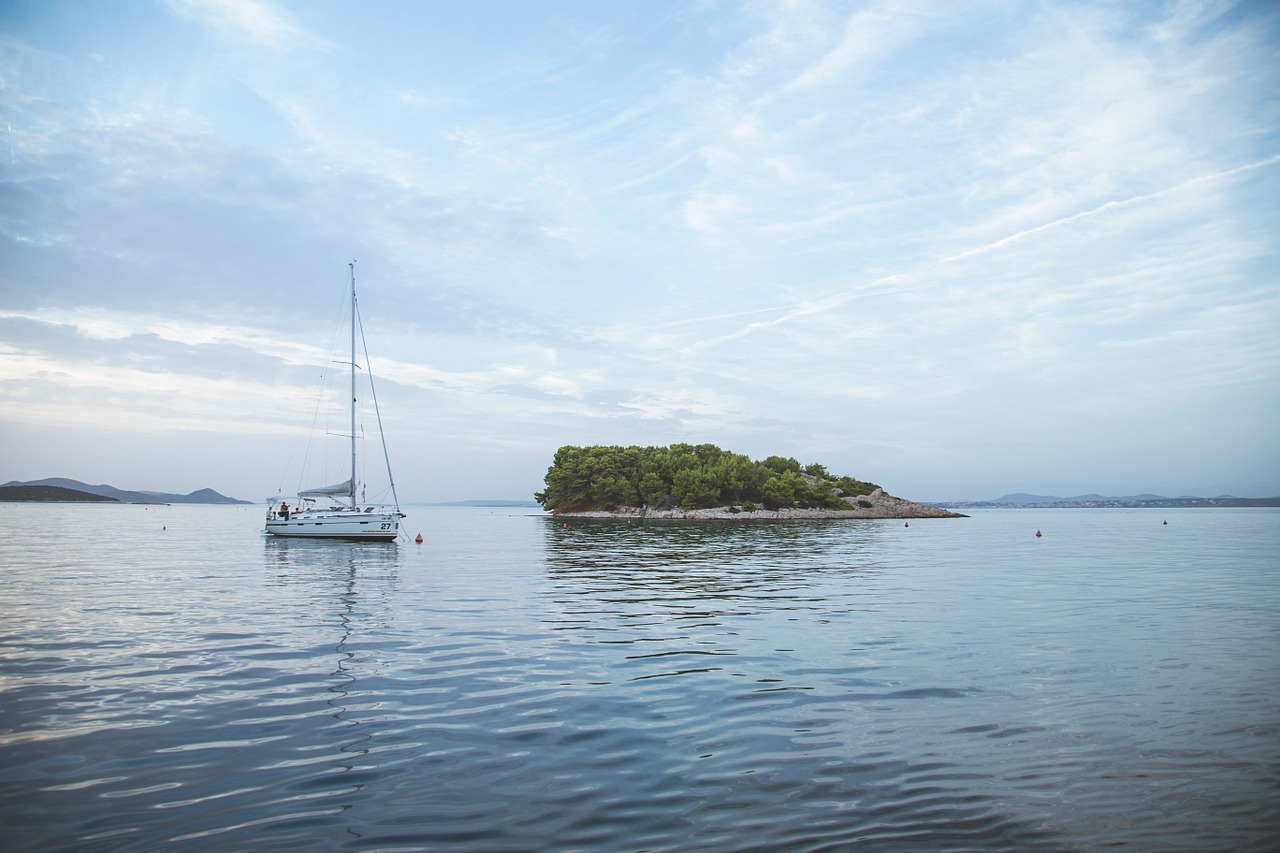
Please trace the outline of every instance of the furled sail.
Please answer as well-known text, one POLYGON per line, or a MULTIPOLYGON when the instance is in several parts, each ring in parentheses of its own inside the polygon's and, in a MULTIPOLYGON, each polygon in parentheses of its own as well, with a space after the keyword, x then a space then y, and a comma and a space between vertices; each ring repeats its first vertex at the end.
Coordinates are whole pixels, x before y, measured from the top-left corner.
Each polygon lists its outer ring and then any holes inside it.
POLYGON ((331 496, 350 496, 352 493, 352 481, 349 479, 340 483, 324 487, 310 489, 298 492, 298 497, 331 496))

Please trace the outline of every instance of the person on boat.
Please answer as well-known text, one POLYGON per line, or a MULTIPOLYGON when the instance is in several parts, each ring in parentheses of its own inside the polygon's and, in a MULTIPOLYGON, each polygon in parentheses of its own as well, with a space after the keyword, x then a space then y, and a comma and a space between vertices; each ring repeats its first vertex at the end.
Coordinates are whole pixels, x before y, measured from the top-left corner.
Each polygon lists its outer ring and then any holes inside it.
POLYGON ((282 502, 280 509, 280 514, 283 519, 287 521, 289 518, 289 507, 287 502, 282 502))

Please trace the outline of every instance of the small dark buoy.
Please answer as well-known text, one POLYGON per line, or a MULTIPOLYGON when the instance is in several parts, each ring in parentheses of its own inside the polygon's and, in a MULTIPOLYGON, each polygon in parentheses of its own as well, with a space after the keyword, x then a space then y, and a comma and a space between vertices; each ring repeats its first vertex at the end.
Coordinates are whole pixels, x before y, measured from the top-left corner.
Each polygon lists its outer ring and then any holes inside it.
POLYGON ((1042 535, 1041 530, 1037 530, 1035 536, 1039 539, 1042 535))
POLYGON ((909 527, 909 522, 904 522, 904 527, 909 527))
POLYGON ((415 539, 416 544, 420 544, 424 541, 421 533, 418 533, 415 539))
POLYGON ((1164 520, 1162 523, 1162 524, 1167 526, 1167 520, 1164 520))

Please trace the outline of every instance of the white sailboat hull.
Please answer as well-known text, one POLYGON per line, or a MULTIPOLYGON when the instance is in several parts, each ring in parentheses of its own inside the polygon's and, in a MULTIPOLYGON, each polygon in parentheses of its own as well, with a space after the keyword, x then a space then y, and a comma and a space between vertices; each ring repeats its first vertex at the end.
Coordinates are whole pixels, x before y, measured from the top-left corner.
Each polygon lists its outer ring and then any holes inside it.
POLYGON ((328 510, 303 512, 291 515, 287 520, 278 516, 274 518, 269 517, 266 522, 266 533, 282 537, 316 539, 332 539, 382 541, 394 541, 399 533, 400 512, 390 512, 347 510, 328 510))

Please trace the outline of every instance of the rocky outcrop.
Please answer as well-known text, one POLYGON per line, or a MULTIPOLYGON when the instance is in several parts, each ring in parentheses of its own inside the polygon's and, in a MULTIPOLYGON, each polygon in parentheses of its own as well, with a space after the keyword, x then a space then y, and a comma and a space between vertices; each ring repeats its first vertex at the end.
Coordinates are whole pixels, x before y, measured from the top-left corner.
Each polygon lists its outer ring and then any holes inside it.
POLYGON ((609 511, 591 511, 555 512, 557 516, 595 518, 627 518, 700 520, 707 519, 748 520, 827 519, 852 518, 910 519, 915 518, 953 518, 966 516, 939 507, 913 502, 890 495, 880 488, 870 494, 843 498, 849 505, 849 510, 787 508, 776 510, 757 508, 749 512, 740 506, 719 507, 706 509, 687 509, 681 508, 659 509, 648 507, 622 507, 609 511))

